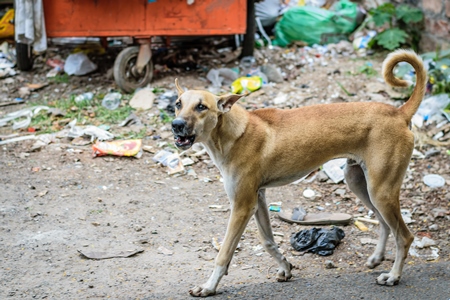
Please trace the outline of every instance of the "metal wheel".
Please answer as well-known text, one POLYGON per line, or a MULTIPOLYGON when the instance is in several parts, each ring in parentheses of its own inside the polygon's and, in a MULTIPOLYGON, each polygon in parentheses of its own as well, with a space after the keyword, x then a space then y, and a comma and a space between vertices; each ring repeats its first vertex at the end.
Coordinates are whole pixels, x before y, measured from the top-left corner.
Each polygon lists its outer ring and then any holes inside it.
POLYGON ((140 74, 136 68, 136 64, 139 51, 139 47, 136 46, 126 48, 120 52, 115 61, 113 71, 114 78, 119 87, 124 91, 128 93, 132 92, 137 88, 146 86, 147 84, 151 82, 153 75, 153 62, 150 60, 144 68, 140 74))

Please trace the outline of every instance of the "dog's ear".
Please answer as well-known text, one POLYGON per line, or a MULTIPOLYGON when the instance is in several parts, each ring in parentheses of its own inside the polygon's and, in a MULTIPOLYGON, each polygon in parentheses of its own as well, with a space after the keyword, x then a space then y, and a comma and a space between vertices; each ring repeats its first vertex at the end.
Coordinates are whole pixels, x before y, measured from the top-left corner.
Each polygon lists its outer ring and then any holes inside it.
POLYGON ((244 96, 245 95, 230 94, 228 95, 224 95, 219 97, 217 104, 220 111, 224 113, 228 112, 231 108, 233 104, 239 100, 240 98, 244 96))
POLYGON ((175 85, 178 93, 178 97, 183 93, 186 91, 180 87, 178 83, 178 78, 176 78, 175 81, 175 85))

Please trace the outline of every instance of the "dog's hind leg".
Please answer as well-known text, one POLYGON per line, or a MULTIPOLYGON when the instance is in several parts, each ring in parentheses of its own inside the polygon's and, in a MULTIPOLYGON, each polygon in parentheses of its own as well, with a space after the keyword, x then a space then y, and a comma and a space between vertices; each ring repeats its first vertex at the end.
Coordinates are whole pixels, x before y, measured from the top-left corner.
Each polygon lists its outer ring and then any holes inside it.
POLYGON ((261 242, 264 247, 269 254, 275 259, 279 266, 277 274, 277 281, 287 281, 292 277, 291 272, 292 266, 281 253, 278 248, 277 244, 275 243, 273 235, 269 217, 269 213, 265 199, 265 189, 260 189, 258 192, 258 207, 255 216, 256 222, 259 230, 259 234, 261 242))
POLYGON ((255 192, 247 187, 237 187, 235 193, 233 189, 233 196, 230 196, 231 202, 231 213, 223 243, 216 258, 213 272, 206 283, 201 286, 196 286, 188 292, 193 296, 200 297, 204 297, 215 294, 218 285, 222 277, 227 273, 229 264, 248 222, 257 209, 257 196, 255 192))
POLYGON ((383 285, 394 285, 399 282, 406 257, 410 246, 414 238, 404 222, 400 210, 400 201, 399 203, 400 190, 406 169, 408 165, 410 156, 406 155, 407 151, 400 149, 400 151, 392 151, 389 157, 385 154, 382 159, 379 157, 371 157, 372 163, 370 164, 373 168, 367 168, 367 185, 371 201, 393 233, 396 245, 396 254, 394 264, 390 272, 381 274, 377 279, 377 283, 383 285), (384 160, 384 163, 380 164, 384 160))
POLYGON ((380 223, 380 229, 379 240, 377 244, 376 248, 374 252, 368 259, 366 264, 369 268, 373 268, 379 265, 384 259, 385 249, 389 234, 390 234, 390 229, 379 212, 375 207, 371 201, 368 193, 367 184, 364 171, 360 165, 353 161, 349 159, 346 166, 345 170, 345 175, 346 181, 349 187, 355 194, 364 204, 368 208, 374 212, 376 216, 380 223))

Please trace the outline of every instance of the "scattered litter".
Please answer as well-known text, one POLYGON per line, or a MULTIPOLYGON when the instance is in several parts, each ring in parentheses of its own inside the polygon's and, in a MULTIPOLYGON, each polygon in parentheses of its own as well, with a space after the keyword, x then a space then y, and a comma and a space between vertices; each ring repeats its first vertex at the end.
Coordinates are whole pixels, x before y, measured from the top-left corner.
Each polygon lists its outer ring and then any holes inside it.
POLYGON ((160 248, 159 246, 157 250, 158 252, 158 253, 169 256, 173 255, 173 251, 170 250, 162 246, 160 246, 160 248))
POLYGON ((85 101, 88 102, 92 100, 94 96, 95 95, 91 92, 87 92, 76 96, 74 99, 75 102, 77 103, 81 103, 85 101))
POLYGON ((286 102, 288 99, 289 95, 283 92, 279 92, 276 97, 275 97, 273 101, 275 105, 279 105, 286 102))
POLYGON ((27 86, 26 87, 31 91, 36 91, 43 88, 44 87, 48 86, 48 83, 39 83, 35 84, 29 83, 25 85, 27 86))
POLYGON ((286 11, 281 19, 275 26, 275 39, 272 44, 279 46, 285 47, 296 41, 302 41, 309 45, 318 44, 322 45, 336 42, 347 39, 347 35, 354 31, 356 24, 356 20, 358 13, 358 9, 357 4, 346 0, 342 0, 337 2, 328 10, 316 7, 306 6, 295 6, 286 11))
POLYGON ((436 188, 441 187, 445 185, 445 180, 442 176, 435 174, 428 174, 423 177, 423 182, 428 186, 432 188, 436 188))
POLYGON ((267 64, 262 66, 261 67, 261 72, 265 74, 269 82, 281 83, 285 81, 284 80, 282 73, 278 70, 278 68, 273 65, 269 64, 267 64))
POLYGON ((182 161, 181 160, 183 166, 189 166, 195 164, 195 163, 191 158, 187 157, 185 158, 183 158, 182 161))
POLYGON ((91 125, 86 126, 84 127, 76 126, 77 119, 74 119, 67 125, 70 129, 67 135, 67 137, 71 138, 75 138, 85 136, 90 136, 91 138, 91 142, 95 140, 103 141, 112 140, 114 137, 114 135, 98 127, 91 125))
POLYGON ((145 145, 142 147, 143 151, 151 153, 155 153, 155 151, 153 147, 154 146, 145 145))
POLYGON ((377 225, 379 224, 379 221, 378 220, 374 220, 366 218, 361 217, 357 217, 356 219, 355 217, 355 220, 363 222, 365 222, 377 225))
POLYGON ((168 174, 171 175, 177 173, 182 172, 185 170, 179 155, 178 153, 173 153, 169 151, 164 150, 160 150, 153 158, 154 161, 160 163, 168 168, 168 174))
POLYGON ((229 207, 226 207, 222 205, 210 205, 208 206, 212 211, 217 212, 225 212, 229 211, 229 207))
POLYGON ((412 155, 414 157, 420 158, 421 159, 425 158, 425 155, 419 151, 415 149, 414 148, 412 155))
POLYGON ((156 97, 151 88, 142 88, 135 92, 135 93, 130 101, 129 105, 133 108, 136 109, 148 110, 149 109, 153 106, 154 101, 156 97))
POLYGON ((122 95, 120 93, 114 92, 113 93, 109 93, 105 95, 102 101, 102 106, 110 110, 114 110, 118 108, 121 102, 122 95))
POLYGON ((369 42, 378 34, 375 30, 370 30, 366 33, 356 34, 352 44, 358 56, 366 56, 369 42))
POLYGON ((27 135, 25 136, 17 137, 4 140, 0 140, 0 145, 3 145, 15 142, 17 142, 31 139, 35 139, 38 138, 34 135, 27 135))
POLYGON ((409 224, 414 222, 414 220, 412 220, 412 214, 410 210, 406 209, 401 209, 401 214, 403 219, 406 224, 409 224))
POLYGON ((21 104, 26 103, 24 102, 26 101, 21 98, 18 97, 13 100, 15 101, 4 102, 0 103, 0 107, 8 106, 13 105, 21 104))
POLYGON ((282 202, 280 201, 278 202, 272 202, 268 204, 269 208, 269 211, 280 212, 281 210, 282 202))
POLYGON ((302 230, 296 234, 292 235, 290 241, 293 248, 297 251, 303 251, 315 253, 322 256, 327 256, 333 254, 335 248, 345 236, 345 234, 343 230, 337 227, 334 227, 330 229, 316 228, 315 227, 308 230, 302 230))
POLYGON ((141 138, 134 140, 119 140, 107 142, 97 142, 92 145, 93 153, 93 157, 109 155, 120 156, 132 156, 140 158, 142 154, 142 148, 141 150, 142 142, 141 138))
POLYGON ((142 123, 139 117, 134 114, 135 113, 130 113, 130 114, 124 121, 117 125, 120 127, 128 126, 133 125, 142 125, 142 123))
POLYGON ((15 76, 17 72, 13 69, 15 65, 14 58, 13 54, 12 56, 12 51, 9 50, 9 45, 7 41, 4 41, 0 46, 0 78, 5 78, 9 76, 15 76))
POLYGON ((280 206, 276 206, 272 205, 270 206, 269 207, 269 211, 278 212, 282 211, 281 210, 281 207, 280 206))
POLYGON ((47 106, 37 106, 28 108, 6 114, 5 118, 0 119, 0 127, 7 126, 8 122, 13 121, 20 118, 25 118, 25 119, 21 121, 13 122, 13 124, 12 129, 15 130, 28 127, 31 122, 33 116, 37 115, 41 110, 47 110, 50 108, 47 106))
POLYGON ((64 71, 69 75, 85 75, 94 71, 97 69, 97 65, 91 61, 89 59, 84 53, 80 52, 72 54, 70 54, 67 58, 64 65, 64 71))
POLYGON ((436 243, 435 241, 425 236, 420 240, 420 239, 416 237, 410 247, 409 252, 410 255, 415 257, 424 258, 427 260, 434 260, 438 258, 439 258, 439 248, 435 247, 436 243))
POLYGON ((258 76, 253 76, 251 77, 241 77, 237 79, 232 83, 231 88, 231 92, 235 94, 249 93, 257 90, 261 88, 263 83, 262 78, 258 76))
POLYGON ((60 71, 64 70, 64 61, 61 60, 56 58, 51 58, 46 61, 46 64, 51 67, 60 71))
POLYGON ((413 118, 414 125, 420 128, 423 126, 423 122, 426 121, 430 122, 434 120, 437 116, 442 114, 442 110, 447 107, 450 103, 450 98, 448 94, 440 94, 438 95, 434 95, 423 100, 420 105, 415 115, 419 116, 421 118, 413 118))
POLYGON ((30 151, 35 151, 39 150, 43 147, 51 143, 57 142, 57 140, 55 134, 41 134, 36 137, 36 141, 35 142, 31 147, 30 151))
POLYGON ((327 162, 323 165, 323 169, 324 171, 334 183, 338 183, 344 180, 345 176, 344 175, 344 169, 346 165, 347 159, 343 158, 341 159, 337 159, 331 160, 327 162))
POLYGON ((174 153, 169 151, 164 150, 160 150, 152 159, 156 162, 163 164, 161 165, 167 166, 167 158, 174 153))
POLYGON ((119 258, 125 258, 133 256, 144 251, 144 249, 138 249, 140 250, 135 250, 115 251, 104 252, 102 251, 95 251, 77 250, 79 253, 87 258, 92 259, 98 260, 102 259, 119 258))
POLYGON ((425 236, 421 239, 423 240, 418 241, 417 239, 414 240, 415 246, 420 249, 426 248, 431 246, 435 246, 436 244, 437 243, 433 240, 425 236))
POLYGON ((355 219, 354 225, 355 223, 355 227, 356 225, 360 230, 365 232, 369 230, 367 226, 366 228, 366 225, 360 221, 356 220, 355 219))
POLYGON ((309 199, 314 200, 316 196, 316 193, 311 189, 308 188, 304 190, 303 195, 304 197, 309 199))
POLYGON ((238 78, 238 74, 231 69, 225 68, 222 68, 218 69, 210 69, 206 76, 206 77, 212 84, 212 88, 211 92, 216 93, 220 92, 220 88, 224 85, 230 85, 238 78))

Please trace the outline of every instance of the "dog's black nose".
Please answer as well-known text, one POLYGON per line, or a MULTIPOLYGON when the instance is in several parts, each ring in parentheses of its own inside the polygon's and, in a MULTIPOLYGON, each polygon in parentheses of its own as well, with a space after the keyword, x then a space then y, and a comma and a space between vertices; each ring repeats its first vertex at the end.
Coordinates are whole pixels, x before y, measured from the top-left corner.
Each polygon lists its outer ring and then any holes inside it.
POLYGON ((178 118, 177 118, 172 121, 172 131, 175 133, 183 133, 186 127, 186 123, 185 120, 178 118))

